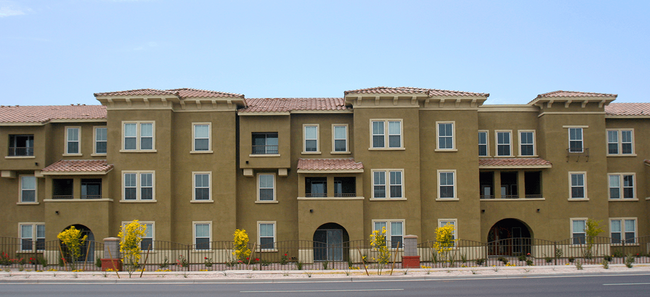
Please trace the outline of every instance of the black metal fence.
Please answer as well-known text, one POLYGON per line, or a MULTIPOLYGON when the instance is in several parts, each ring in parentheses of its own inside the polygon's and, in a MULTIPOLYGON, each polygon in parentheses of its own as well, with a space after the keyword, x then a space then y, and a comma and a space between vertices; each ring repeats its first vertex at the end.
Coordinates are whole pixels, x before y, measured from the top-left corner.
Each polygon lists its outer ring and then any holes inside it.
MULTIPOLYGON (((249 244, 250 256, 237 258, 232 241, 213 241, 208 244, 190 245, 166 241, 152 241, 150 246, 142 250, 139 269, 144 267, 146 271, 193 271, 258 270, 315 270, 338 269, 347 270, 364 269, 364 263, 370 269, 379 268, 400 268, 404 249, 387 247, 383 253, 364 240, 332 244, 310 241, 284 241, 260 248, 257 244, 249 244)), ((591 244, 587 244, 584 238, 574 238, 558 241, 527 238, 511 238, 486 243, 468 240, 457 240, 452 247, 439 251, 434 247, 435 241, 420 242, 417 247, 422 267, 429 268, 456 267, 551 265, 564 265, 579 261, 583 264, 600 264, 605 259, 614 264, 624 264, 626 256, 630 255, 635 263, 650 263, 650 236, 611 241, 613 238, 601 237, 595 238, 591 244)), ((81 248, 79 257, 72 259, 66 247, 57 240, 44 242, 5 237, 0 239, 0 265, 12 269, 35 270, 78 270, 89 271, 101 269, 101 259, 114 257, 118 251, 111 251, 112 255, 104 254, 104 246, 102 242, 87 241, 81 248)))

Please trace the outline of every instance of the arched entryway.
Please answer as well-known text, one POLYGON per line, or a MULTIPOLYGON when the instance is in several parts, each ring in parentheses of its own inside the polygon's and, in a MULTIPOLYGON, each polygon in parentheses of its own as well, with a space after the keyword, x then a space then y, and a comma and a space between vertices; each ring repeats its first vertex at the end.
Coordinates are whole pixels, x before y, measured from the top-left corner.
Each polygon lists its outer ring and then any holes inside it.
POLYGON ((488 234, 487 240, 488 242, 488 251, 489 255, 501 255, 514 256, 523 255, 530 253, 533 234, 529 227, 522 221, 510 218, 508 219, 503 219, 492 226, 488 234))
POLYGON ((347 248, 346 246, 349 240, 349 236, 346 230, 341 225, 334 223, 327 223, 320 226, 314 233, 313 237, 314 259, 316 261, 343 261, 347 260, 347 248))
MULTIPOLYGON (((91 263, 95 261, 94 257, 95 245, 95 240, 93 232, 87 227, 83 225, 79 224, 74 224, 63 229, 66 230, 73 226, 77 229, 81 231, 81 237, 87 236, 87 237, 80 249, 80 255, 77 260, 79 262, 84 261, 91 262, 91 263)), ((65 245, 61 245, 62 249, 66 249, 65 245)), ((72 259, 67 259, 65 260, 69 261, 72 259)))

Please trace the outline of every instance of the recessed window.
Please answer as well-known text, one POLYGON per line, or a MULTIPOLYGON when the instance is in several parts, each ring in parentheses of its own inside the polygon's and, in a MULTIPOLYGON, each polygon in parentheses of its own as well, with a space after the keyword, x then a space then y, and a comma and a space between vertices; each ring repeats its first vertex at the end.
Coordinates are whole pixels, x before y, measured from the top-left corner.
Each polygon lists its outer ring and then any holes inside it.
POLYGON ((35 176, 30 176, 24 175, 20 177, 20 203, 32 203, 36 202, 36 198, 37 180, 35 176))
POLYGON ((521 156, 532 156, 536 155, 535 146, 535 131, 519 131, 520 152, 519 150, 519 152, 521 156))
POLYGON ((94 148, 95 148, 94 153, 97 154, 106 154, 107 152, 107 128, 105 127, 95 127, 94 132, 95 143, 94 148))
POLYGON ((488 147, 488 132, 486 131, 479 131, 478 134, 478 146, 479 156, 488 156, 489 152, 488 147))
POLYGON ((497 144, 497 156, 510 156, 512 155, 511 150, 511 142, 512 144, 511 136, 511 132, 509 131, 498 131, 496 132, 497 144))
POLYGON ((19 223, 20 235, 21 242, 20 245, 20 251, 40 251, 45 250, 45 223, 19 223))
POLYGON ((155 195, 153 186, 154 182, 154 172, 123 172, 123 201, 153 201, 155 195))
POLYGON ((97 199, 101 198, 101 190, 102 180, 100 179, 82 179, 81 182, 81 199, 97 199))
MULTIPOLYGON (((145 226, 145 234, 141 238, 140 247, 142 251, 152 250, 154 249, 155 229, 155 222, 151 221, 138 221, 138 223, 145 226)), ((122 221, 122 228, 125 227, 133 221, 122 221)))
POLYGON ((193 123, 193 144, 192 151, 197 152, 206 152, 211 151, 211 123, 193 123))
POLYGON ((278 145, 278 132, 265 132, 263 133, 252 133, 252 154, 279 154, 278 145))
POLYGON ((333 151, 336 152, 348 152, 348 132, 347 130, 348 126, 346 125, 338 125, 336 124, 332 126, 333 128, 333 151))
POLYGON ((572 243, 576 245, 581 244, 585 244, 586 232, 586 219, 571 219, 571 220, 572 243))
POLYGON ((194 186, 193 197, 195 201, 208 201, 212 200, 211 197, 211 173, 207 172, 193 172, 193 178, 194 186))
POLYGON ((569 128, 569 152, 574 153, 581 153, 584 151, 583 136, 583 128, 569 128))
POLYGON ((439 197, 437 198, 443 199, 452 198, 456 198, 455 181, 455 170, 448 171, 442 170, 438 170, 439 181, 439 197))
POLYGON ((620 130, 607 130, 608 150, 608 155, 630 155, 634 154, 633 135, 633 130, 629 129, 622 129, 620 130))
POLYGON ((371 148, 402 148, 402 120, 371 120, 371 148))
POLYGON ((569 173, 570 183, 570 197, 573 199, 581 199, 586 198, 586 173, 581 172, 579 173, 569 173))
POLYGON ((275 201, 275 174, 261 173, 258 176, 258 201, 275 201))
POLYGON ((394 249, 400 247, 398 248, 403 248, 404 224, 404 220, 373 220, 373 230, 376 230, 380 232, 385 228, 386 230, 386 240, 387 246, 394 249))
POLYGON ((438 227, 444 227, 448 225, 450 225, 454 227, 454 231, 452 234, 452 240, 456 241, 455 240, 459 237, 457 235, 458 231, 457 224, 457 219, 439 219, 438 222, 438 227))
POLYGON ((636 244, 636 224, 636 218, 611 218, 610 221, 610 235, 612 244, 622 244, 623 242, 626 244, 636 244))
POLYGON ((319 140, 318 125, 303 125, 304 134, 303 132, 304 140, 303 153, 315 153, 319 152, 319 148, 318 141, 319 140))
POLYGON ((80 154, 80 136, 81 138, 80 132, 81 128, 79 127, 66 127, 66 141, 65 154, 80 154))
POLYGON ((211 247, 211 222, 193 222, 194 231, 194 250, 209 250, 211 247))
POLYGON ((154 146, 154 122, 123 122, 123 149, 127 151, 153 151, 155 147, 154 146))
POLYGON ((454 122, 438 122, 437 125, 438 137, 437 141, 438 149, 443 150, 450 150, 455 148, 454 141, 454 122))
POLYGON ((9 147, 8 156, 34 156, 34 135, 9 135, 9 147))
POLYGON ((258 243, 261 250, 275 250, 275 244, 276 240, 275 237, 276 231, 275 222, 258 222, 258 243))
POLYGON ((403 170, 373 170, 373 198, 403 198, 403 170))
POLYGON ((609 174, 609 189, 610 199, 631 199, 635 198, 635 174, 609 174))

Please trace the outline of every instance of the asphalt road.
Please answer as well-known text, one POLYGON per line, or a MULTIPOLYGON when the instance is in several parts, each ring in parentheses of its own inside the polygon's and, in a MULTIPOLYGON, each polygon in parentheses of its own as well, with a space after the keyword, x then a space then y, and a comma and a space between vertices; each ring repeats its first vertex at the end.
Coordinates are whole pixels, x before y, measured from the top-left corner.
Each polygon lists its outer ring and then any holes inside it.
POLYGON ((153 296, 157 297, 172 296, 250 296, 254 297, 301 296, 401 296, 556 296, 650 296, 650 274, 618 274, 614 275, 600 274, 595 276, 549 276, 453 278, 426 280, 414 280, 344 281, 332 281, 272 283, 251 282, 241 283, 219 283, 159 282, 120 284, 104 284, 96 282, 64 282, 44 284, 0 284, 0 296, 46 296, 50 297, 65 296, 153 296))

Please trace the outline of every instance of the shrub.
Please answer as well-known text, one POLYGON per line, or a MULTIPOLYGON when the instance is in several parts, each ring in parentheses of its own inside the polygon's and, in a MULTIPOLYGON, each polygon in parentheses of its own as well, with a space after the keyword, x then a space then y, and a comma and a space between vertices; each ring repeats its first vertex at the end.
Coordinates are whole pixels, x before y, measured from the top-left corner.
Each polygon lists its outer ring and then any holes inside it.
POLYGON ((604 269, 608 269, 609 267, 609 261, 607 259, 603 259, 602 264, 604 269))
POLYGON ((626 258, 625 259, 625 266, 629 268, 631 268, 633 267, 632 263, 634 262, 634 258, 632 254, 628 254, 626 258))
POLYGON ((483 263, 485 262, 485 259, 477 259, 476 262, 476 264, 480 266, 484 264, 483 263))
POLYGON ((520 261, 526 261, 527 259, 526 255, 522 255, 524 254, 520 255, 519 254, 518 259, 520 261))
POLYGON ((605 257, 604 255, 604 260, 610 262, 612 260, 612 256, 606 255, 605 257))
MULTIPOLYGON (((455 243, 453 236, 455 228, 453 224, 447 223, 445 226, 436 228, 435 230, 436 236, 436 241, 433 246, 434 250, 437 252, 441 259, 443 261, 447 260, 448 256, 452 249, 455 243)), ((448 259, 450 264, 453 264, 453 259, 448 259)))
POLYGON ((624 257, 624 255, 622 251, 620 250, 615 250, 612 256, 615 257, 624 257))
POLYGON ((122 261, 130 277, 135 270, 139 267, 139 263, 141 256, 141 248, 140 244, 142 240, 142 237, 146 235, 146 225, 138 223, 138 219, 122 226, 121 230, 117 236, 121 238, 120 243, 120 252, 122 253, 123 257, 122 261))
POLYGON ((235 250, 233 254, 237 259, 242 261, 249 258, 251 254, 251 250, 248 247, 249 238, 245 230, 236 229, 234 235, 233 233, 234 239, 233 239, 235 250))
POLYGON ((573 257, 569 257, 568 260, 569 262, 573 263, 575 260, 575 258, 573 257))
POLYGON ((378 264, 377 268, 378 270, 378 274, 381 275, 381 271, 385 265, 389 263, 390 259, 390 252, 387 246, 386 237, 386 228, 382 227, 381 233, 379 230, 374 230, 370 236, 370 243, 373 248, 377 251, 378 256, 375 259, 373 256, 373 261, 376 261, 378 264))
POLYGON ((506 264, 510 261, 508 259, 502 256, 501 256, 497 259, 500 261, 505 265, 508 265, 506 264))
POLYGON ((547 263, 551 263, 553 259, 554 258, 549 257, 545 257, 546 264, 547 263))
MULTIPOLYGON (((68 255, 71 259, 71 266, 72 270, 76 270, 76 264, 77 260, 81 255, 81 247, 87 238, 87 235, 81 236, 81 230, 77 229, 73 226, 63 231, 56 236, 67 248, 68 255)), ((65 257, 65 255, 62 256, 65 257)))

